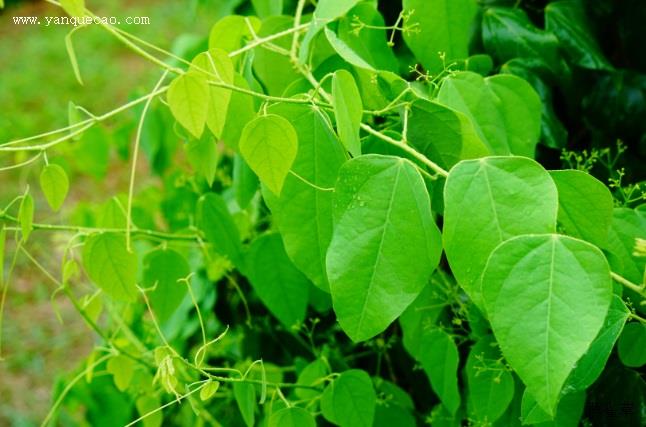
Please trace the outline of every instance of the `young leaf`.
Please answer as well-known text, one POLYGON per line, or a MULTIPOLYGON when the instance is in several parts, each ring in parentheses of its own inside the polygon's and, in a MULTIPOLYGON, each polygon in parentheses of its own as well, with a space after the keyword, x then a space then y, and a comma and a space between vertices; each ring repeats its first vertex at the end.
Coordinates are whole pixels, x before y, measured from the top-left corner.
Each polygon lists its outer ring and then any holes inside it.
POLYGON ((136 362, 126 356, 120 355, 116 355, 108 360, 106 367, 108 373, 112 374, 115 384, 120 391, 124 391, 127 390, 131 383, 136 366, 136 362))
POLYGON ((411 162, 400 158, 376 155, 366 155, 354 159, 344 164, 340 171, 335 193, 334 220, 334 234, 328 250, 326 263, 335 313, 342 328, 354 342, 361 341, 371 338, 386 329, 415 299, 421 291, 438 263, 441 251, 440 233, 433 220, 430 199, 422 177, 411 162))
POLYGON ((190 72, 181 75, 172 82, 168 90, 167 97, 168 104, 171 111, 176 120, 196 138, 199 139, 202 135, 207 118, 209 103, 209 87, 205 75, 201 73, 190 72))
POLYGON ((473 72, 459 72, 444 80, 438 95, 439 102, 463 113, 471 119, 481 140, 486 144, 491 153, 498 155, 514 155, 534 157, 535 147, 540 138, 542 106, 539 96, 525 80, 512 75, 498 75, 485 78, 473 72))
POLYGON ((515 390, 514 379, 512 375, 503 364, 500 352, 492 336, 490 335, 481 339, 471 348, 465 368, 468 386, 468 397, 467 404, 469 417, 477 423, 487 424, 495 422, 503 415, 513 399, 515 390))
POLYGON ((371 379, 365 371, 355 369, 344 372, 326 387, 321 400, 321 409, 324 417, 329 421, 342 427, 372 427, 374 418, 376 403, 376 394, 373 387, 371 379))
POLYGON ((75 51, 72 39, 73 33, 80 27, 76 27, 67 34, 65 38, 65 44, 68 56, 73 69, 73 71, 78 82, 82 87, 84 84, 82 78, 75 51))
POLYGON ((33 197, 29 194, 26 194, 22 199, 19 208, 18 217, 20 225, 22 236, 22 241, 25 242, 27 241, 33 229, 34 205, 33 197))
POLYGON ((563 386, 574 365, 588 349, 602 327, 612 299, 612 286, 609 267, 603 253, 597 248, 586 242, 569 237, 553 234, 539 235, 526 235, 513 238, 499 245, 490 256, 482 280, 482 294, 494 334, 507 361, 527 386, 527 390, 547 414, 554 417, 563 386), (528 287, 528 277, 531 281, 528 287))
POLYGON ((117 300, 129 302, 135 301, 137 296, 136 282, 138 261, 136 255, 127 251, 125 239, 123 235, 111 233, 102 233, 90 236, 86 241, 83 250, 83 264, 90 278, 107 294, 117 300))
POLYGON ((137 399, 135 404, 138 414, 142 417, 146 416, 142 420, 143 427, 161 427, 163 422, 163 412, 157 409, 162 405, 159 398, 149 395, 143 395, 137 399))
POLYGON ((415 55, 430 72, 437 73, 443 70, 447 65, 456 60, 463 59, 468 56, 468 47, 472 32, 471 27, 477 11, 477 3, 472 0, 404 0, 403 4, 404 12, 411 14, 404 24, 408 30, 404 32, 404 39, 415 55), (440 58, 441 54, 445 55, 444 59, 440 58))
POLYGON ((58 211, 61 207, 67 195, 69 188, 69 180, 65 171, 62 167, 56 164, 49 164, 44 167, 40 175, 40 186, 47 201, 53 211, 58 211))
POLYGON ((187 293, 187 284, 178 282, 179 279, 186 278, 190 273, 190 268, 185 258, 176 251, 167 249, 161 249, 153 252, 146 256, 144 263, 143 283, 145 287, 150 288, 154 287, 154 290, 149 291, 148 296, 151 306, 158 322, 163 323, 168 320, 179 306, 187 293))
POLYGON ((234 51, 242 47, 246 39, 251 37, 251 29, 257 34, 261 24, 260 20, 256 17, 252 16, 247 17, 236 15, 230 15, 224 17, 215 23, 210 32, 209 41, 209 49, 217 48, 229 53, 234 51))
POLYGON ((285 180, 297 155, 298 147, 298 137, 295 130, 289 121, 281 116, 271 114, 257 118, 245 125, 240 141, 240 153, 262 182, 276 195, 280 195, 285 180))
POLYGON ((419 361, 430 381, 433 390, 438 396, 447 410, 452 414, 455 414, 460 406, 461 399, 458 387, 458 377, 459 355, 457 347, 452 337, 439 328, 433 328, 425 333, 419 340, 419 361))
POLYGON ((337 128, 340 139, 347 151, 351 153, 354 157, 361 155, 360 126, 363 113, 363 107, 360 94, 353 77, 347 70, 339 70, 334 73, 332 84, 333 105, 337 123, 337 128))
POLYGON ((205 401, 209 400, 216 393, 219 388, 220 384, 219 381, 209 380, 207 384, 200 390, 200 400, 205 401))
POLYGON ((262 18, 266 17, 271 16, 281 15, 283 10, 283 0, 251 0, 257 15, 262 18))
POLYGON ((472 122, 463 114, 457 111, 436 103, 423 100, 419 100, 413 103, 409 116, 408 141, 422 153, 445 169, 449 169, 462 160, 477 158, 491 154, 476 132, 472 122))
POLYGON ((284 326, 289 329, 293 326, 302 323, 305 317, 308 300, 308 292, 310 284, 307 279, 292 263, 285 252, 282 240, 278 234, 269 234, 258 238, 253 242, 246 256, 246 272, 254 289, 258 296, 273 315, 277 317, 284 326))
POLYGON ((225 201, 220 195, 213 193, 208 193, 199 199, 197 206, 197 223, 199 228, 204 234, 207 240, 220 255, 227 256, 234 265, 239 266, 242 264, 242 246, 238 229, 228 209, 225 201))
POLYGON ((280 197, 269 204, 284 242, 286 252, 297 267, 321 290, 329 292, 325 263, 325 255, 332 237, 332 212, 333 192, 321 190, 333 188, 337 178, 339 169, 346 159, 345 151, 329 123, 328 119, 320 110, 311 107, 284 103, 271 108, 271 112, 290 120, 298 135, 299 149, 292 170, 307 182, 293 175, 286 178, 280 197))
POLYGON ((255 413, 257 405, 255 388, 254 384, 243 382, 234 382, 233 385, 234 396, 243 419, 247 427, 253 427, 255 424, 255 413))
POLYGON ((60 4, 64 11, 71 16, 80 18, 85 15, 85 0, 60 0, 60 4))
POLYGON ((558 220, 567 234, 590 242, 602 248, 607 248, 608 235, 611 224, 614 204, 612 195, 606 186, 591 175, 581 171, 571 170, 562 170, 560 171, 551 171, 550 174, 556 185, 559 195, 559 207, 558 220))
POLYGON ((636 368, 646 365, 646 325, 638 322, 631 322, 626 325, 618 341, 618 354, 621 361, 625 366, 636 368))
POLYGON ((605 320, 604 325, 599 333, 584 356, 577 362, 576 366, 568 378, 564 390, 570 392, 584 391, 596 381, 605 367, 614 346, 624 327, 630 312, 619 296, 613 294, 613 300, 605 320))
MULTIPOLYGON (((194 58, 191 64, 191 70, 202 74, 210 81, 231 85, 234 83, 234 69, 233 64, 227 53, 221 49, 213 48, 208 51, 200 54, 194 58)), ((216 138, 220 138, 223 131, 232 93, 231 89, 209 85, 208 107, 207 109, 206 124, 216 138)))
POLYGON ((444 189, 445 208, 443 233, 446 256, 457 281, 478 307, 482 310, 479 280, 491 251, 500 243, 514 236, 530 233, 547 233, 555 231, 558 205, 558 197, 556 188, 548 173, 537 163, 527 158, 501 157, 491 157, 486 159, 463 161, 451 170, 444 189))
POLYGON ((295 407, 290 407, 288 408, 284 408, 273 413, 270 417, 268 423, 268 427, 316 427, 316 422, 310 413, 303 408, 295 407))
POLYGON ((305 400, 314 398, 322 393, 323 386, 325 383, 322 379, 328 375, 329 371, 328 367, 324 361, 320 359, 318 359, 305 366, 298 376, 297 384, 305 386, 316 387, 320 387, 321 391, 304 388, 296 388, 295 393, 299 398, 305 400))

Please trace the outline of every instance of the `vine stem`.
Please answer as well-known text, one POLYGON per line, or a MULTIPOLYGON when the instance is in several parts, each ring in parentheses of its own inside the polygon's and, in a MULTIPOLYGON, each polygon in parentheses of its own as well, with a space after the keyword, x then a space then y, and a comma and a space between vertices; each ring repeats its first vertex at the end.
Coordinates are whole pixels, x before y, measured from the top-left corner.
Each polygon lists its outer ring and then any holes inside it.
MULTIPOLYGON (((139 148, 140 146, 141 136, 146 115, 152 101, 153 97, 148 97, 141 114, 137 129, 134 143, 132 163, 130 176, 128 197, 127 202, 126 229, 126 247, 128 252, 132 252, 131 243, 132 217, 132 205, 134 193, 134 189, 139 148)), ((166 69, 153 89, 152 93, 157 92, 165 79, 168 73, 166 69)))
POLYGON ((646 298, 646 287, 643 285, 641 286, 633 283, 627 279, 620 275, 614 272, 611 272, 611 275, 614 280, 622 285, 627 288, 637 293, 644 298, 646 298))

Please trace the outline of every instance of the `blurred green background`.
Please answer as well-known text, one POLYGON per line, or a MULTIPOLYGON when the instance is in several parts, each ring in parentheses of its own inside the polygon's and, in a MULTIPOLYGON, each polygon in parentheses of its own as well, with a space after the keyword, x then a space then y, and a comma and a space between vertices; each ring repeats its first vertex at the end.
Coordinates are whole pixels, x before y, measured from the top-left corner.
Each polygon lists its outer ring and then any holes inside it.
MULTIPOLYGON (((44 1, 5 1, 5 9, 0 12, 0 143, 63 127, 68 123, 68 102, 72 101, 95 114, 101 114, 127 102, 133 96, 153 87, 159 76, 159 70, 126 48, 99 26, 93 24, 74 33, 74 45, 84 85, 77 82, 65 49, 65 37, 72 26, 15 25, 13 16, 64 16, 61 9, 44 1)), ((51 392, 58 375, 73 370, 88 354, 92 347, 92 334, 66 298, 51 296, 56 287, 23 257, 18 257, 18 263, 9 284, 2 327, 2 360, 0 364, 0 426, 39 426, 52 404, 51 392)), ((219 17, 233 12, 240 1, 214 0, 158 1, 103 0, 86 2, 89 9, 99 16, 145 16, 150 18, 150 25, 120 25, 122 29, 168 50, 181 48, 182 43, 191 43, 207 36, 211 26, 219 17)), ((126 188, 127 163, 119 158, 113 145, 109 150, 110 166, 105 179, 76 176, 69 198, 83 201, 104 200, 106 194, 114 195, 126 188)), ((60 271, 58 264, 67 236, 36 233, 30 247, 33 255, 51 271, 60 271)), ((13 197, 24 192, 26 185, 35 185, 40 161, 33 167, 15 172, 3 172, 0 176, 0 206, 5 207, 13 197)), ((1 156, 0 167, 9 165, 23 158, 1 156)), ((58 218, 53 215, 47 218, 35 218, 42 222, 56 222, 58 218)), ((121 116, 107 126, 125 122, 121 116)), ((14 248, 8 248, 7 253, 11 256, 14 248)))

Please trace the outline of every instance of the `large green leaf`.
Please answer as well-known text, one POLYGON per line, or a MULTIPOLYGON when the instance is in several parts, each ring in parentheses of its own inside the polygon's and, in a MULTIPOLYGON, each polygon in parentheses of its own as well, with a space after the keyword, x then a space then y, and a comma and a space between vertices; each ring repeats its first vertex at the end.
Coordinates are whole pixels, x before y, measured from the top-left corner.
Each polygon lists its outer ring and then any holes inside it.
POLYGON ((240 266, 242 262, 242 246, 239 232, 223 198, 215 193, 208 193, 200 198, 197 205, 197 224, 199 228, 204 234, 207 240, 219 254, 228 257, 231 262, 236 266, 240 266))
POLYGON ((371 379, 365 371, 355 369, 346 371, 327 386, 321 399, 321 409, 324 417, 329 421, 342 427, 372 427, 373 423, 376 404, 376 394, 373 387, 371 379))
POLYGON ((256 118, 245 126, 240 139, 240 153, 251 168, 265 185, 276 195, 280 194, 285 180, 297 155, 298 147, 298 137, 295 130, 289 121, 281 116, 271 114, 256 118))
POLYGON ((622 275, 634 283, 641 283, 644 279, 644 274, 646 266, 646 258, 642 257, 641 258, 634 255, 635 242, 637 238, 646 239, 646 217, 639 215, 635 210, 626 208, 616 208, 614 209, 610 232, 608 238, 608 250, 613 256, 617 263, 616 267, 613 263, 613 270, 622 275))
POLYGON ((464 114, 436 103, 418 99, 412 106, 408 124, 408 138, 411 144, 430 159, 447 169, 452 167, 461 160, 471 159, 485 156, 491 154, 477 134, 472 123, 464 114))
POLYGON ((341 141, 348 151, 355 157, 361 154, 360 128, 363 111, 363 107, 360 94, 352 74, 345 70, 339 70, 334 73, 332 84, 332 89, 333 103, 339 137, 341 141))
POLYGON ((561 68, 560 47, 559 42, 554 34, 542 30, 533 25, 524 11, 520 8, 504 8, 489 8, 484 14, 482 25, 483 29, 483 40, 487 52, 500 62, 505 62, 514 58, 527 58, 540 61, 540 67, 551 75, 556 74, 561 68))
POLYGON ((457 347, 452 337, 440 328, 434 328, 424 332, 426 333, 419 339, 419 357, 418 359, 430 381, 433 391, 437 394, 445 408, 452 414, 456 413, 460 405, 461 400, 458 385, 458 377, 459 355, 457 347))
POLYGON ((555 231, 558 205, 558 197, 556 188, 548 173, 537 163, 530 159, 517 157, 491 157, 486 159, 463 161, 451 170, 444 189, 445 210, 443 235, 446 254, 453 273, 460 285, 477 305, 482 309, 479 280, 491 251, 500 243, 514 236, 530 233, 546 233, 555 231))
POLYGON ((399 319, 403 335, 403 344, 408 353, 412 355, 418 362, 424 355, 422 348, 422 340, 425 334, 431 330, 430 328, 436 324, 442 313, 447 306, 446 296, 435 286, 429 284, 423 288, 419 295, 414 301, 402 314, 399 319))
POLYGON ((206 123, 209 104, 209 87, 207 79, 203 73, 191 72, 180 75, 172 82, 168 90, 167 97, 168 105, 175 119, 195 137, 199 139, 202 135, 206 123))
POLYGON ((588 25, 588 18, 585 13, 585 8, 580 0, 563 0, 549 3, 545 9, 545 22, 546 30, 554 34, 558 39, 573 63, 586 68, 602 70, 611 70, 612 66, 604 56, 597 42, 594 34, 588 25))
POLYGON ((511 154, 532 157, 541 132, 541 104, 540 99, 532 87, 523 79, 510 75, 498 75, 486 78, 471 72, 460 72, 444 80, 438 95, 439 102, 466 114, 473 122, 477 132, 492 154, 503 155, 511 154))
POLYGON ((603 327, 583 357, 577 362, 576 366, 568 378, 564 390, 576 392, 585 390, 595 382, 603 370, 610 356, 612 350, 629 316, 629 311, 619 296, 614 295, 610 308, 606 317, 603 327))
POLYGON ((246 382, 234 382, 233 387, 234 397, 244 422, 247 427, 253 427, 255 424, 255 413, 257 405, 255 388, 254 384, 246 382))
POLYGON ((409 31, 404 32, 404 39, 417 58, 432 73, 440 72, 453 61, 468 58, 468 48, 472 32, 471 27, 477 12, 477 3, 473 0, 403 0, 403 9, 411 14, 405 25, 409 27, 409 31), (444 60, 440 57, 441 53, 445 54, 444 60))
POLYGON ((305 316, 308 300, 309 281, 292 263, 285 252, 282 240, 278 234, 269 234, 258 238, 253 242, 246 256, 246 271, 253 288, 270 312, 275 316, 288 328, 303 322, 305 316))
POLYGON ((176 251, 167 249, 161 249, 153 252, 144 258, 144 270, 143 283, 145 287, 154 288, 154 290, 148 292, 148 296, 151 306, 159 322, 164 322, 169 319, 181 303, 187 293, 187 283, 179 283, 180 279, 187 278, 190 273, 190 268, 185 258, 176 251))
POLYGON ((548 415, 554 416, 564 383, 578 360, 588 349, 602 327, 612 299, 612 287, 609 267, 604 255, 599 249, 586 242, 569 237, 553 234, 539 235, 526 235, 513 238, 499 245, 490 256, 482 280, 482 293, 492 328, 505 358, 527 386, 527 390, 548 415))
POLYGON ((316 427, 316 422, 310 413, 303 408, 295 407, 290 407, 288 408, 284 408, 273 413, 270 417, 268 423, 268 427, 316 427))
POLYGON ((137 276, 137 255, 126 250, 126 241, 123 235, 111 233, 102 233, 90 236, 85 242, 83 250, 83 263, 89 277, 108 295, 117 300, 131 302, 136 300, 137 294, 136 282, 137 276))
POLYGON ((513 377, 501 360, 501 354, 492 336, 490 335, 481 339, 471 348, 465 369, 466 373, 468 390, 467 405, 470 418, 478 423, 485 425, 495 422, 503 415, 513 399, 515 388, 513 377))
POLYGON ((579 427, 584 408, 586 397, 586 392, 581 392, 571 393, 563 395, 556 410, 555 416, 551 416, 541 409, 534 398, 527 391, 523 395, 521 407, 521 416, 523 425, 531 425, 537 427, 579 427))
POLYGON ((291 175, 286 178, 280 197, 270 206, 284 242, 286 251, 296 266, 320 289, 329 292, 325 263, 326 252, 332 237, 332 207, 333 193, 325 190, 334 187, 340 167, 346 159, 346 154, 323 112, 312 107, 292 104, 280 104, 270 109, 271 112, 282 116, 290 121, 298 134, 299 148, 292 170, 307 182, 291 175), (315 188, 310 183, 320 188, 315 188))
POLYGON ((44 167, 39 178, 41 188, 49 205, 53 211, 58 211, 61 207, 67 195, 69 188, 69 180, 65 171, 61 166, 54 164, 49 164, 44 167))
POLYGON ((327 253, 327 269, 334 309, 342 329, 355 341, 366 340, 383 331, 413 302, 429 279, 432 272, 438 263, 441 251, 440 234, 433 220, 430 201, 423 179, 412 163, 400 158, 376 155, 365 155, 347 162, 341 169, 336 187, 334 213, 335 222, 333 238, 327 253))
POLYGON ((559 195, 559 207, 558 220, 567 234, 590 242, 602 248, 607 248, 608 236, 613 214, 613 198, 607 187, 591 175, 581 171, 571 170, 563 170, 559 171, 551 171, 550 174, 557 187, 559 195))

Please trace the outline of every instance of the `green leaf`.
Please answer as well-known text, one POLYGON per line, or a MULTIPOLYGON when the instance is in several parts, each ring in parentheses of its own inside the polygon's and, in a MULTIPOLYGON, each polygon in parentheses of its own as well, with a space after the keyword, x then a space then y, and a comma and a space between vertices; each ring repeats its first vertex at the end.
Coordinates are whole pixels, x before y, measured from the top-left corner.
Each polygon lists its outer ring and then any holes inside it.
MULTIPOLYGON (((278 96, 282 96, 290 84, 302 78, 302 75, 296 70, 288 57, 282 54, 260 46, 254 50, 254 54, 253 67, 254 73, 265 88, 267 93, 278 96)), ((263 21, 258 37, 267 37, 293 27, 294 23, 293 17, 283 16, 274 16, 263 21)), ((293 34, 287 34, 274 40, 271 43, 284 49, 290 50, 293 38, 293 34)))
POLYGON ((199 139, 202 135, 206 121, 209 105, 209 86, 206 78, 203 73, 189 72, 178 76, 170 85, 167 95, 167 100, 171 111, 176 120, 196 138, 199 139))
POLYGON ((617 267, 613 266, 613 270, 634 283, 641 283, 644 279, 644 272, 646 268, 646 258, 642 257, 641 258, 634 255, 635 241, 637 238, 646 239, 646 217, 639 215, 635 210, 626 208, 615 208, 608 238, 608 249, 611 254, 615 256, 619 264, 617 267))
POLYGON ((523 79, 510 75, 498 75, 486 78, 471 72, 459 72, 444 80, 438 95, 439 102, 463 113, 472 120, 478 135, 493 155, 514 155, 534 157, 535 147, 540 138, 541 126, 541 104, 540 99, 532 87, 523 79))
POLYGON ((278 115, 271 114, 257 118, 245 125, 240 141, 240 153, 251 168, 265 185, 276 195, 280 195, 285 180, 297 155, 298 147, 298 137, 294 128, 288 120, 278 115))
POLYGON ((68 118, 68 126, 75 126, 69 131, 72 141, 80 141, 83 137, 84 133, 77 133, 79 129, 84 126, 77 125, 85 120, 80 112, 79 108, 71 101, 69 101, 67 110, 68 118))
POLYGON ((490 153, 476 132, 472 123, 464 114, 436 103, 418 99, 412 106, 408 124, 408 138, 411 144, 422 153, 445 169, 451 168, 457 163, 462 160, 484 157, 490 153))
POLYGON ((40 175, 40 186, 47 201, 53 211, 58 211, 61 207, 67 195, 69 188, 69 180, 65 171, 61 166, 54 164, 48 164, 43 169, 40 175))
POLYGON ((283 10, 283 0, 251 0, 257 15, 262 18, 277 15, 281 15, 283 10))
POLYGON ((136 281, 138 260, 135 254, 127 251, 125 237, 119 234, 107 233, 91 235, 86 241, 83 250, 83 264, 89 277, 107 294, 118 301, 135 302, 137 295, 136 281))
POLYGON ((80 18, 85 15, 85 0, 60 0, 60 4, 64 11, 71 16, 80 18))
POLYGON ((295 388, 295 394, 301 399, 306 400, 315 398, 321 394, 325 383, 323 379, 325 377, 330 373, 327 364, 322 359, 318 359, 305 366, 298 376, 297 383, 299 385, 314 387, 320 387, 321 391, 304 388, 295 388))
POLYGON ((639 322, 631 322, 626 325, 618 340, 618 354, 621 361, 624 365, 629 367, 638 368, 646 364, 646 325, 639 322))
POLYGON ((562 226, 567 234, 590 242, 602 248, 607 248, 609 230, 612 220, 614 202, 612 195, 606 186, 591 175, 581 171, 573 170, 563 170, 559 171, 551 171, 550 174, 556 185, 559 195, 559 204, 558 221, 562 226))
POLYGON ((563 385, 575 364, 585 353, 603 326, 612 298, 612 286, 609 267, 603 253, 597 248, 586 242, 565 236, 548 234, 519 236, 500 244, 491 255, 482 277, 482 293, 493 331, 507 361, 527 386, 527 390, 548 415, 554 416, 563 385), (527 286, 529 277, 532 286, 527 286))
POLYGON ((514 397, 515 387, 513 377, 504 364, 499 350, 492 336, 490 335, 481 339, 471 348, 465 368, 468 386, 468 398, 467 403, 469 418, 477 423, 485 425, 495 422, 504 414, 514 397))
POLYGON ((255 424, 255 413, 257 405, 255 388, 254 384, 243 382, 234 382, 233 385, 234 396, 240 412, 247 427, 253 427, 255 424))
POLYGON ((345 148, 349 152, 355 157, 361 155, 360 126, 363 113, 363 107, 360 94, 353 77, 347 70, 339 70, 334 73, 332 84, 332 102, 336 119, 339 137, 345 148))
MULTIPOLYGON (((191 66, 191 70, 202 75, 210 81, 216 82, 228 85, 233 85, 234 81, 234 70, 232 61, 224 50, 213 48, 208 51, 200 54, 193 59, 191 66)), ((209 85, 208 90, 208 103, 206 119, 207 126, 216 138, 221 137, 223 131, 232 93, 230 89, 213 85, 209 85)))
POLYGON ((422 366, 431 383, 432 389, 439 397, 443 405, 451 414, 455 414, 460 406, 461 399, 458 387, 458 376, 459 356, 457 346, 452 337, 441 329, 437 328, 432 328, 424 333, 424 334, 419 340, 419 356, 418 360, 422 366))
POLYGON ((483 29, 483 39, 485 47, 488 53, 501 63, 516 58, 526 58, 539 60, 543 69, 551 74, 556 76, 562 68, 559 51, 560 47, 559 42, 554 34, 542 30, 533 25, 524 11, 519 8, 488 8, 484 14, 482 25, 483 29))
POLYGON ((215 23, 210 32, 209 39, 209 49, 217 48, 229 53, 241 48, 244 44, 246 40, 251 38, 251 28, 256 34, 260 28, 260 21, 257 17, 251 16, 248 17, 236 15, 230 15, 224 17, 215 23))
POLYGON ((135 361, 123 355, 116 355, 108 360, 106 367, 108 373, 112 374, 114 382, 118 389, 123 392, 129 388, 131 382, 137 365, 135 361))
POLYGON ((477 3, 473 0, 404 0, 403 7, 405 12, 412 13, 405 23, 408 30, 404 32, 404 39, 417 58, 431 73, 438 73, 454 61, 468 57, 468 47, 472 32, 471 28, 477 11, 477 3), (440 56, 441 53, 445 55, 444 61, 440 56))
MULTIPOLYGON (((243 130, 248 123, 255 118, 256 114, 253 96, 236 91, 234 91, 231 96, 224 126, 222 133, 221 138, 228 147, 234 150, 238 151, 240 138, 243 130)), ((234 79, 235 86, 244 89, 249 90, 249 86, 245 79, 238 74, 235 74, 234 79)))
POLYGON ((329 23, 347 14, 349 10, 353 8, 361 0, 321 0, 317 2, 312 21, 307 33, 301 42, 298 59, 301 64, 306 63, 310 52, 310 46, 316 35, 329 23))
POLYGON ((329 421, 342 427, 372 427, 374 418, 376 403, 376 395, 370 378, 366 372, 361 370, 353 369, 344 372, 326 387, 321 400, 321 409, 324 417, 329 421))
POLYGON ((142 419, 143 427, 161 427, 163 420, 163 412, 157 410, 162 404, 159 399, 159 398, 148 395, 143 395, 136 400, 136 406, 138 414, 142 417, 146 418, 142 419))
POLYGON ((168 249, 161 249, 153 252, 146 256, 144 263, 143 283, 146 288, 156 287, 147 294, 154 313, 160 323, 163 323, 168 320, 179 306, 187 293, 187 284, 178 281, 189 276, 190 272, 190 268, 185 258, 176 251, 168 249))
POLYGON ((20 225, 22 236, 22 242, 26 242, 34 228, 33 227, 34 207, 34 203, 33 198, 29 193, 23 196, 19 207, 18 218, 20 225))
POLYGON ((316 422, 310 413, 303 408, 295 407, 290 407, 288 408, 284 408, 272 414, 269 419, 268 423, 268 427, 316 427, 316 422))
POLYGON ((327 252, 327 270, 335 313, 342 328, 354 342, 361 341, 371 338, 384 330, 413 302, 429 279, 432 272, 438 264, 441 251, 441 236, 432 216, 430 199, 423 180, 413 164, 406 160, 389 156, 365 155, 346 162, 340 171, 335 193, 334 220, 334 234, 327 252))
POLYGON ((591 29, 588 25, 588 18, 585 13, 585 8, 580 0, 566 0, 549 3, 545 9, 545 24, 546 30, 556 35, 561 44, 561 48, 565 50, 571 61, 575 64, 582 67, 597 70, 612 70, 612 66, 604 56, 591 29))
POLYGON ((463 161, 451 170, 444 189, 445 206, 443 235, 445 252, 452 271, 458 282, 477 306, 483 310, 479 281, 490 253, 498 244, 514 236, 531 233, 555 232, 558 204, 558 199, 556 187, 549 175, 539 164, 530 159, 518 157, 491 157, 486 159, 463 161))
POLYGON ((228 209, 225 201, 220 195, 213 193, 207 193, 198 200, 197 209, 197 221, 198 227, 204 234, 207 240, 213 247, 215 251, 221 255, 226 256, 235 266, 241 266, 242 262, 242 245, 238 229, 228 209))
POLYGON ((79 84, 82 86, 84 85, 82 78, 75 51, 72 39, 73 33, 80 27, 76 27, 67 34, 65 38, 65 42, 66 50, 72 66, 74 74, 79 84))
POLYGON ((422 340, 424 335, 429 332, 431 327, 436 325, 439 318, 447 306, 446 297, 442 295, 441 291, 431 284, 424 287, 417 298, 404 312, 399 319, 403 335, 403 344, 407 352, 413 356, 418 362, 424 355, 422 348, 422 340))
POLYGON ((205 386, 200 390, 200 400, 205 401, 207 401, 213 397, 219 388, 220 384, 220 382, 219 381, 209 380, 205 386))
POLYGON ((308 300, 309 281, 292 263, 285 252, 282 240, 278 234, 269 234, 258 238, 253 242, 246 256, 246 271, 255 292, 272 314, 289 330, 293 326, 304 322, 308 300))
POLYGON ((218 156, 216 142, 211 135, 205 133, 200 139, 189 139, 184 148, 189 162, 197 174, 204 178, 210 186, 212 186, 217 172, 218 160, 218 156))
POLYGON ((583 357, 577 362, 576 366, 570 375, 564 387, 564 391, 571 392, 584 391, 596 381, 605 367, 615 343, 620 335, 629 316, 629 311, 619 296, 613 294, 613 300, 605 320, 603 327, 583 357))
POLYGON ((259 183, 258 178, 241 156, 237 153, 234 157, 233 177, 233 181, 232 185, 238 205, 243 209, 247 208, 258 191, 259 183))
POLYGON ((556 414, 553 418, 543 411, 530 394, 526 392, 523 396, 521 407, 521 416, 523 425, 530 424, 537 427, 578 427, 583 413, 586 398, 586 394, 582 392, 567 394, 563 396, 556 410, 556 414))
POLYGON ((372 71, 377 71, 374 67, 360 56, 343 40, 339 38, 335 32, 326 27, 324 31, 328 41, 337 54, 347 62, 357 67, 366 69, 372 71))
POLYGON ((284 103, 271 108, 271 112, 280 115, 291 122, 298 134, 299 148, 292 170, 307 182, 291 174, 286 178, 281 195, 270 206, 284 242, 287 253, 296 266, 320 289, 329 292, 325 262, 327 249, 332 238, 332 214, 333 192, 320 190, 334 187, 340 167, 346 159, 345 151, 330 125, 327 117, 318 109, 311 107, 284 103), (314 187, 308 183, 314 184, 320 188, 314 187))
MULTIPOLYGON (((349 57, 344 56, 344 52, 340 52, 328 36, 329 41, 342 58, 354 65, 359 66, 350 60, 354 56, 369 66, 361 68, 383 70, 394 72, 398 72, 398 64, 397 59, 388 43, 388 35, 384 29, 385 25, 384 20, 374 4, 365 1, 358 4, 340 19, 337 31, 338 35, 337 40, 350 50, 349 57), (369 27, 357 30, 357 21, 369 27)), ((326 36, 330 32, 326 27, 326 36)))

